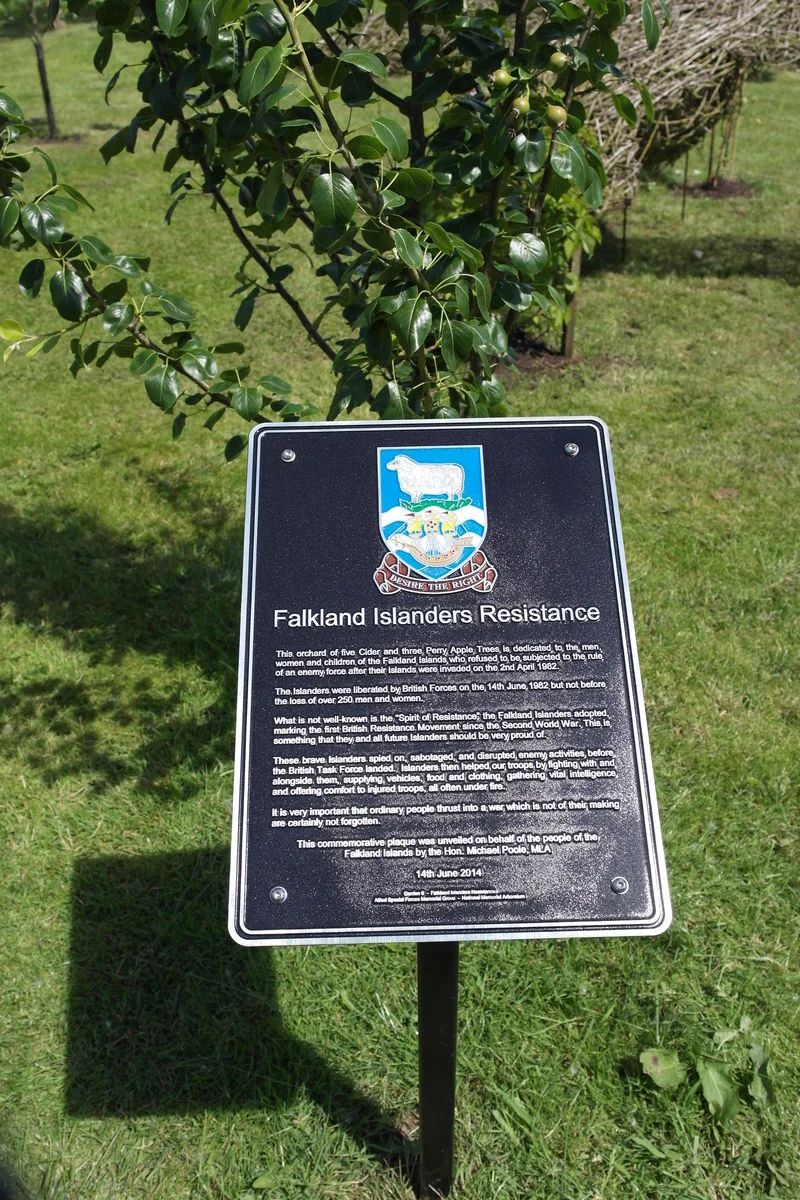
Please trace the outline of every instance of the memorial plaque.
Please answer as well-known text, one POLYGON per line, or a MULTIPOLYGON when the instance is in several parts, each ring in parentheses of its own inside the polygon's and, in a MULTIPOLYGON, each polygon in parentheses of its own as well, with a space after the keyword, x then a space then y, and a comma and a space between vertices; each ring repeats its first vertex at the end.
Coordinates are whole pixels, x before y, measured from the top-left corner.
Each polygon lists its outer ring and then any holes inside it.
POLYGON ((248 472, 230 905, 230 934, 243 945, 657 934, 669 925, 670 910, 607 432, 598 419, 546 419, 263 425, 252 431, 248 472))

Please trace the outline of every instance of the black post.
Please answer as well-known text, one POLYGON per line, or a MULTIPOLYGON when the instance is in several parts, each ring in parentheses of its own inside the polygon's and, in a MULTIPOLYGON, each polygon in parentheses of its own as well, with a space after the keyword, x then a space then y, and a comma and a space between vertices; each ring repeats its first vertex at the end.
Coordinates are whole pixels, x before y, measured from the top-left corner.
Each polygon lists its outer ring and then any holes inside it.
POLYGON ((459 942, 418 942, 418 1009, 420 1166, 419 1195, 425 1200, 448 1195, 452 1184, 453 1173, 459 942))

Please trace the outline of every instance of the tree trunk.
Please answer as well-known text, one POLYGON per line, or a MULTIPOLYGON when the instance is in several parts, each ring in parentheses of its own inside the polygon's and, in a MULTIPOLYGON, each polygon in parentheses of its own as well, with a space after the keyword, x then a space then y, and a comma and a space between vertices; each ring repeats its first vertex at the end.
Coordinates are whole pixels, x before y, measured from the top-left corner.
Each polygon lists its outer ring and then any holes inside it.
POLYGON ((34 31, 32 37, 35 49, 39 76, 46 112, 50 139, 58 138, 58 130, 49 87, 45 59, 43 43, 38 31, 34 31))

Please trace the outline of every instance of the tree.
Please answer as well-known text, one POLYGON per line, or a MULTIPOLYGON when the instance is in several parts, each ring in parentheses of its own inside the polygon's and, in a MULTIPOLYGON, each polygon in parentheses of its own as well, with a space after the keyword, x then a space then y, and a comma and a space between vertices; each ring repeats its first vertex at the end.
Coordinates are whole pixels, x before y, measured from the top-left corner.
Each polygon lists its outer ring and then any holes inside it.
MULTIPOLYGON (((105 160, 135 149, 140 132, 150 130, 173 176, 167 220, 188 196, 205 196, 242 247, 236 323, 244 331, 257 304, 276 296, 286 303, 320 352, 331 360, 335 382, 329 418, 365 405, 381 417, 502 415, 507 411, 497 366, 508 361, 508 331, 524 312, 556 325, 565 318, 570 258, 580 240, 590 252, 595 238, 591 212, 600 207, 605 179, 601 154, 585 122, 587 94, 620 86, 615 32, 628 14, 627 0, 502 0, 499 7, 465 11, 460 0, 388 0, 384 18, 402 38, 402 76, 390 78, 384 58, 359 47, 364 0, 267 0, 159 0, 138 4, 101 0, 96 11, 100 37, 94 65, 104 71, 116 38, 144 50, 139 111, 101 147, 105 160), (349 332, 335 340, 323 323, 313 322, 293 294, 286 247, 301 240, 331 286, 326 312, 335 312, 349 332)), ((181 297, 163 292, 147 275, 148 262, 119 254, 95 237, 68 234, 64 221, 85 200, 59 179, 49 159, 52 187, 25 201, 19 147, 23 116, 8 98, 0 103, 8 180, 0 228, 5 246, 37 254, 24 266, 19 283, 26 295, 37 296, 49 272, 49 296, 64 325, 39 338, 4 327, 12 348, 47 351, 62 336, 71 336, 74 369, 117 355, 128 359, 155 404, 172 415, 176 436, 193 413, 206 410, 209 426, 229 407, 249 421, 303 416, 303 406, 286 400, 287 386, 274 374, 251 382, 247 362, 223 369, 220 356, 243 348, 206 345, 198 336, 193 312, 181 297)), ((636 121, 634 102, 624 95, 620 109, 636 121)), ((227 442, 229 458, 243 448, 243 437, 227 442)), ((651 0, 644 0, 646 20, 655 20, 651 0)))
POLYGON ((31 38, 34 46, 39 77, 46 114, 50 139, 58 138, 58 129, 49 86, 44 49, 43 36, 53 27, 49 3, 44 0, 0 0, 0 28, 5 28, 31 38))

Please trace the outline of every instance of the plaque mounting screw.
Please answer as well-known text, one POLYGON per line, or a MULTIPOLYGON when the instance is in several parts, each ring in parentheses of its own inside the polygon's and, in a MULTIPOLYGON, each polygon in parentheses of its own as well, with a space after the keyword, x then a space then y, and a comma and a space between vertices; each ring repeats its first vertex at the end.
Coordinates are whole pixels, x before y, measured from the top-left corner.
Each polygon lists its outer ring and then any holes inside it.
POLYGON ((570 457, 574 457, 578 455, 579 451, 579 446, 573 442, 569 442, 565 444, 564 449, 565 454, 570 457))
POLYGON ((282 461, 289 463, 295 461, 296 455, 294 451, 290 449, 284 449, 281 455, 282 461))
POLYGON ((282 903, 286 901, 288 897, 288 892, 283 886, 276 886, 271 889, 270 894, 270 900, 274 903, 282 903))
POLYGON ((612 879, 611 884, 611 888, 613 892, 619 895, 622 895, 628 892, 629 886, 628 880, 621 876, 617 876, 612 879))

